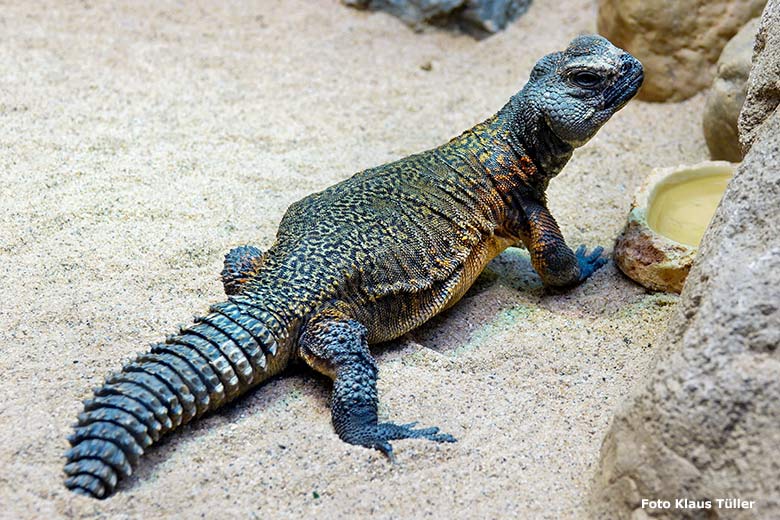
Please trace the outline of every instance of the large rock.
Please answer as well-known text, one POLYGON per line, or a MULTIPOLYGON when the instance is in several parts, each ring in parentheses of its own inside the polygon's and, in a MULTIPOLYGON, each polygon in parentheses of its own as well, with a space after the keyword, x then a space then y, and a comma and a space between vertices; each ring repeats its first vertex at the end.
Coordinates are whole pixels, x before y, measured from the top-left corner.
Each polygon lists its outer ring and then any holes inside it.
POLYGON ((502 30, 512 21, 526 12, 531 4, 531 0, 341 0, 344 4, 356 8, 386 11, 396 16, 414 28, 419 29, 425 24, 457 28, 476 37, 483 37, 502 30))
POLYGON ((650 101, 681 101, 697 93, 711 84, 714 74, 714 65, 725 45, 747 21, 759 15, 767 0, 677 0, 673 2, 666 0, 598 0, 598 31, 614 43, 630 52, 643 63, 645 70, 645 82, 638 98, 650 101))
MULTIPOLYGON (((677 317, 658 343, 657 365, 629 402, 617 414, 603 443, 600 464, 594 483, 591 506, 596 518, 780 518, 780 348, 780 146, 780 110, 776 109, 780 96, 775 94, 774 101, 761 95, 761 106, 776 108, 756 127, 753 144, 735 175, 705 236, 699 254, 684 289, 677 317), (715 512, 675 507, 700 504, 677 504, 676 499, 710 502, 715 512), (731 509, 716 500, 730 498, 754 502, 751 508, 731 509), (643 500, 670 500, 668 509, 662 504, 643 504, 643 500)), ((758 60, 751 74, 751 85, 758 83, 754 76, 779 67, 780 42, 769 36, 757 56, 767 61, 761 69, 758 60)), ((772 0, 766 9, 762 23, 777 19, 777 2, 772 0)), ((760 111, 747 98, 745 109, 758 116, 760 111)))
POLYGON ((681 317, 660 342, 672 355, 660 354, 656 371, 633 402, 618 413, 602 445, 601 464, 595 485, 597 516, 608 518, 643 518, 642 512, 662 518, 697 517, 694 511, 642 509, 642 499, 674 500, 680 498, 699 500, 736 497, 757 502, 753 510, 718 510, 723 518, 780 518, 780 350, 780 296, 780 141, 780 112, 775 112, 735 177, 712 224, 682 295, 681 317))
POLYGON ((738 119, 746 96, 748 80, 751 68, 755 37, 758 28, 759 18, 755 18, 746 24, 728 43, 718 59, 716 77, 708 94, 703 117, 703 131, 712 159, 738 162, 742 160, 743 155, 738 133, 738 119))
POLYGON ((776 0, 770 0, 761 19, 755 43, 755 50, 753 60, 754 65, 749 78, 746 100, 739 119, 740 139, 746 150, 750 148, 758 133, 762 132, 761 127, 764 122, 773 112, 780 102, 780 3, 776 0))

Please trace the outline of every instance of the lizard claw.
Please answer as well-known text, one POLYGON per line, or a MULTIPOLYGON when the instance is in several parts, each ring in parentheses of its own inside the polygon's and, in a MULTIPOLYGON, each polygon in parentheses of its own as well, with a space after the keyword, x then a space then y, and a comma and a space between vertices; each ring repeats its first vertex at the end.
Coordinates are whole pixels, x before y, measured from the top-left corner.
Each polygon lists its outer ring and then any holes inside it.
POLYGON ((378 443, 373 446, 379 451, 383 453, 389 459, 391 463, 395 464, 396 460, 393 451, 393 449, 390 443, 386 441, 378 443))
POLYGON ((590 276, 596 271, 608 263, 608 258, 601 256, 604 250, 601 246, 595 247, 589 255, 585 245, 580 245, 575 252, 575 254, 580 270, 579 282, 582 282, 590 276))

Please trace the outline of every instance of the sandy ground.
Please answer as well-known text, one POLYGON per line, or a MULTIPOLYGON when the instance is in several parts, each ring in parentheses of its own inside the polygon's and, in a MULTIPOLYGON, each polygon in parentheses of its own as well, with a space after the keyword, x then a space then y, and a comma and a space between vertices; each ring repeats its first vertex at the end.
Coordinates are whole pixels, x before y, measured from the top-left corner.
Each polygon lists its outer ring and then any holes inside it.
MULTIPOLYGON (((218 277, 224 252, 246 241, 269 247, 284 209, 292 202, 358 171, 438 144, 493 113, 521 86, 536 59, 595 27, 594 2, 565 0, 551 7, 541 0, 505 33, 481 42, 438 30, 416 35, 390 16, 353 11, 332 1, 201 2, 198 6, 169 2, 133 2, 131 7, 100 7, 94 2, 3 2, 0 6, 0 295, 0 515, 6 518, 165 518, 179 515, 228 518, 338 516, 489 518, 507 516, 579 518, 610 415, 650 363, 652 341, 668 319, 676 298, 649 294, 626 279, 610 264, 581 287, 561 296, 544 292, 523 251, 511 250, 497 259, 461 304, 403 340, 379 349, 381 414, 394 420, 435 424, 460 439, 456 445, 438 445, 417 441, 396 441, 397 465, 388 464, 377 452, 342 444, 330 426, 327 382, 307 372, 277 379, 222 412, 187 427, 150 452, 114 497, 102 502, 74 496, 60 484, 66 436, 83 400, 111 369, 222 297, 218 277)), ((571 244, 612 245, 628 209, 631 194, 651 166, 698 161, 707 155, 699 127, 702 97, 678 105, 629 104, 575 157, 549 190, 550 204, 571 244)))

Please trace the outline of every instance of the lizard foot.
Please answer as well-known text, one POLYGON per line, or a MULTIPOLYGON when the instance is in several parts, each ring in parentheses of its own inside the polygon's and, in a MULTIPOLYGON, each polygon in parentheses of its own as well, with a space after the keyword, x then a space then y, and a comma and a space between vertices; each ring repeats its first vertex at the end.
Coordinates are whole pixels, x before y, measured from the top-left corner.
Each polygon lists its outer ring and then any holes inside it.
POLYGON ((399 425, 388 422, 371 425, 366 425, 360 428, 348 429, 342 433, 342 440, 349 443, 379 450, 394 462, 393 449, 389 441, 405 439, 425 439, 440 443, 445 442, 451 443, 457 441, 452 435, 441 433, 438 427, 414 428, 417 422, 399 425))
POLYGON ((412 438, 420 438, 438 442, 456 442, 452 435, 440 433, 437 427, 415 428, 416 422, 404 424, 379 423, 377 414, 378 402, 376 385, 378 374, 377 366, 368 348, 365 327, 358 322, 343 316, 323 314, 310 320, 299 339, 301 358, 312 368, 332 378, 334 382, 331 403, 332 419, 335 431, 342 440, 350 444, 376 449, 385 454, 390 460, 394 460, 392 447, 389 441, 412 438))
POLYGON ((601 256, 604 250, 599 246, 594 248, 592 252, 588 254, 585 245, 580 245, 575 253, 576 258, 580 269, 579 282, 584 281, 596 271, 608 263, 608 258, 601 256))

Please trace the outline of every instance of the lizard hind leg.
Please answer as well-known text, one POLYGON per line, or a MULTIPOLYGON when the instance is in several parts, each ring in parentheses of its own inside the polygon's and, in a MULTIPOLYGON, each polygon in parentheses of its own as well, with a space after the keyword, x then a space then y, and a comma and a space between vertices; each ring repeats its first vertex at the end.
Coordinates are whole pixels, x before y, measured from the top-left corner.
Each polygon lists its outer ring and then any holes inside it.
POLYGON ((231 249, 224 258, 224 267, 221 273, 221 277, 226 295, 235 295, 241 292, 246 282, 254 276, 262 263, 263 258, 263 254, 261 250, 251 245, 244 245, 231 249))
POLYGON ((439 433, 438 427, 414 428, 416 423, 399 425, 389 422, 379 423, 377 413, 378 398, 376 385, 378 372, 375 362, 369 351, 366 339, 366 329, 355 320, 326 318, 308 323, 300 339, 301 356, 309 366, 333 379, 334 383, 331 402, 332 420, 336 433, 346 443, 377 449, 394 461, 392 447, 389 441, 410 438, 421 438, 439 442, 456 442, 451 435, 439 433))

